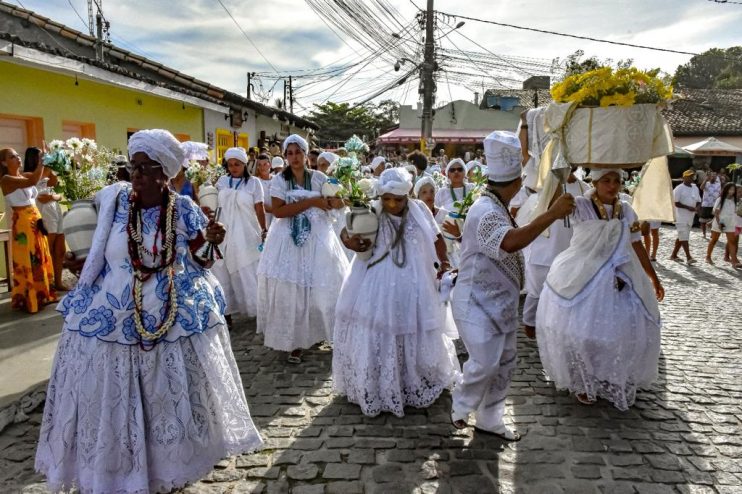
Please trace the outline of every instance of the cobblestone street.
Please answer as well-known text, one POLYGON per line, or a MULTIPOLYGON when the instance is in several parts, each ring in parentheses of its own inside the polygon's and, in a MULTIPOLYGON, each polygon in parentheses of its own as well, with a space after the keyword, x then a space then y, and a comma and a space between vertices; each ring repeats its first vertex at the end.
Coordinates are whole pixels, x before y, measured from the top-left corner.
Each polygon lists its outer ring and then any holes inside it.
MULTIPOLYGON (((262 347, 253 322, 237 321, 232 347, 240 367, 252 415, 267 443, 263 452, 223 460, 207 477, 179 492, 190 494, 294 493, 298 494, 523 492, 528 493, 742 493, 742 315, 739 310, 742 276, 722 261, 723 247, 717 247, 714 267, 701 262, 693 266, 667 260, 675 231, 663 227, 658 271, 668 294, 661 306, 664 320, 660 378, 651 388, 639 392, 635 406, 622 413, 602 402, 587 408, 562 391, 558 393, 544 377, 535 343, 519 336, 519 363, 508 400, 507 417, 525 437, 512 445, 468 431, 457 431, 450 425, 450 393, 446 393, 428 410, 408 409, 402 420, 388 414, 373 418, 364 417, 358 407, 332 394, 330 351, 315 349, 306 353, 303 365, 286 365, 285 355, 262 347)), ((46 493, 42 477, 32 471, 43 403, 23 422, 12 425, 0 433, 0 493, 46 493)), ((696 230, 692 234, 692 251, 699 262, 704 258, 706 243, 696 230)))

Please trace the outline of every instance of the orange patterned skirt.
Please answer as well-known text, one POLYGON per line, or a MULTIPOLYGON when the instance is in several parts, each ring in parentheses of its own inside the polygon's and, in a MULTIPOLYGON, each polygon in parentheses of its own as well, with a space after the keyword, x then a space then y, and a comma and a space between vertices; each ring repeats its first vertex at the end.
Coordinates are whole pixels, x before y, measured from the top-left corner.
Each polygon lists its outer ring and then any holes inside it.
POLYGON ((37 223, 41 216, 39 211, 35 206, 13 207, 12 224, 12 295, 11 304, 13 308, 23 309, 30 313, 37 313, 45 304, 57 301, 57 297, 53 287, 53 278, 54 274, 52 261, 46 237, 38 230, 37 223))

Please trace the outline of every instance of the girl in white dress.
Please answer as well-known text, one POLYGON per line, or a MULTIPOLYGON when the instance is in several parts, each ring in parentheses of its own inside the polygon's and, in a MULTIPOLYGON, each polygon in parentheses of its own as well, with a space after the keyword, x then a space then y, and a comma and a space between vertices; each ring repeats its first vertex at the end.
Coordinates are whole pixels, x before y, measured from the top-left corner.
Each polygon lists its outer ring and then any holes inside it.
POLYGON ((713 250, 723 232, 726 236, 727 242, 727 248, 726 255, 733 268, 738 268, 740 265, 737 255, 737 247, 738 237, 736 233, 737 186, 731 182, 724 186, 720 196, 716 201, 714 205, 713 212, 714 218, 712 224, 710 241, 707 250, 706 262, 713 265, 712 255, 713 250))
MULTIPOLYGON (((335 390, 360 406, 364 415, 373 416, 385 411, 403 417, 405 405, 423 408, 433 403, 444 389, 452 386, 460 371, 453 344, 446 335, 448 323, 436 289, 436 262, 440 273, 450 268, 446 255, 444 243, 432 214, 423 203, 407 197, 412 185, 412 176, 403 167, 384 170, 379 181, 381 211, 379 229, 371 258, 366 260, 355 257, 338 299, 335 326, 335 341, 333 359, 333 381, 335 390)), ((369 249, 369 242, 358 236, 350 237, 343 231, 343 243, 355 252, 369 249)))
POLYGON ((288 166, 283 172, 275 176, 271 183, 272 205, 274 220, 265 242, 258 270, 258 309, 257 330, 265 335, 264 345, 277 350, 291 352, 288 359, 292 364, 301 362, 301 349, 306 349, 324 340, 331 341, 335 314, 335 303, 349 264, 338 238, 333 229, 329 211, 344 207, 342 199, 321 197, 321 189, 327 178, 323 173, 306 168, 307 141, 297 135, 291 135, 282 143, 288 166))
MULTIPOLYGON (((228 175, 220 177, 216 184, 218 192, 218 202, 221 212, 220 221, 225 225, 226 233, 225 240, 221 249, 224 258, 216 261, 212 269, 223 288, 227 304, 225 315, 229 316, 240 313, 252 317, 257 316, 257 269, 263 242, 267 231, 263 206, 263 192, 260 180, 251 176, 247 170, 247 153, 242 147, 229 148, 224 155, 227 166, 228 175)), ((231 326, 231 316, 227 319, 231 326)))
POLYGON ((593 169, 591 175, 595 189, 575 198, 574 231, 569 248, 556 257, 551 267, 539 300, 536 322, 539 329, 538 346, 544 369, 557 387, 574 392, 581 403, 591 404, 599 397, 607 399, 619 410, 627 410, 634 402, 637 388, 648 385, 656 378, 660 346, 660 315, 657 301, 664 299, 664 290, 642 244, 639 223, 636 214, 628 203, 619 199, 620 170, 593 169))
POLYGON ((257 156, 255 176, 260 180, 263 191, 263 205, 265 217, 265 222, 266 228, 269 228, 273 218, 272 214, 270 190, 270 183, 272 178, 271 173, 271 159, 269 155, 264 153, 262 153, 257 156))

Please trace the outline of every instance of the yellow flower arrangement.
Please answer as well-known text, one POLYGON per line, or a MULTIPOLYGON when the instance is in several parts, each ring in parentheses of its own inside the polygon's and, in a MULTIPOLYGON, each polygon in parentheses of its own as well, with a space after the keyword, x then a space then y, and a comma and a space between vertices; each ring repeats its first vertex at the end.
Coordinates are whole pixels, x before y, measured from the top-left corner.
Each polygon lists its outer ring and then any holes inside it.
POLYGON ((552 98, 559 103, 575 103, 581 106, 631 106, 635 104, 659 103, 671 100, 673 93, 672 88, 657 77, 658 70, 646 72, 633 67, 621 68, 614 71, 611 67, 602 67, 579 74, 575 74, 552 86, 551 91, 552 98))

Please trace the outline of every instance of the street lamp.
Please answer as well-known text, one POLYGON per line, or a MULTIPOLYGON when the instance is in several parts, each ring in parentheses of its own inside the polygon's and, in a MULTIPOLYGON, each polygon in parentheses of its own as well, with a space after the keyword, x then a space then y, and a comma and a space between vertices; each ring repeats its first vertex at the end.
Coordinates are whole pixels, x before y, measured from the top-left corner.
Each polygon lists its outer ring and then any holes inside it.
POLYGON ((395 71, 399 71, 401 67, 405 62, 409 62, 413 64, 415 64, 415 62, 406 57, 402 57, 396 61, 394 65, 394 69, 395 71))
POLYGON ((444 34, 437 38, 437 40, 439 40, 449 35, 449 34, 465 25, 465 23, 464 21, 460 21, 460 22, 456 24, 457 25, 444 34))

